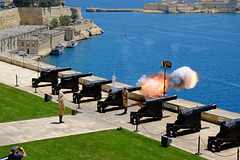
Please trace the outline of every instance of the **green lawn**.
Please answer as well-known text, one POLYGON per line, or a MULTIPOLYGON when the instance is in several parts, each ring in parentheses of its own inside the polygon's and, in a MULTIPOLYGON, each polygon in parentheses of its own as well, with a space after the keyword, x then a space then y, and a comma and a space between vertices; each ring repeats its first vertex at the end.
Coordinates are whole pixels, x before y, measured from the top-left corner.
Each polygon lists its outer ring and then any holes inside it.
POLYGON ((31 142, 12 145, 0 147, 0 157, 3 156, 8 155, 11 147, 14 146, 20 146, 24 148, 28 156, 23 160, 71 160, 88 159, 92 160, 96 159, 113 160, 138 160, 142 159, 149 160, 155 160, 159 159, 168 160, 166 159, 173 160, 178 159, 182 160, 203 159, 203 158, 197 156, 181 150, 171 146, 167 148, 161 146, 159 141, 154 140, 150 139, 141 135, 125 130, 106 130, 108 131, 103 131, 85 134, 43 140, 31 142))
MULTIPOLYGON (((5 85, 0 83, 0 123, 6 122, 23 120, 39 118, 54 116, 57 116, 59 112, 58 104, 53 102, 44 102, 44 99, 30 93, 20 90, 16 88, 5 85)), ((66 107, 66 109, 65 114, 69 114, 71 113, 71 109, 70 109, 66 107)))

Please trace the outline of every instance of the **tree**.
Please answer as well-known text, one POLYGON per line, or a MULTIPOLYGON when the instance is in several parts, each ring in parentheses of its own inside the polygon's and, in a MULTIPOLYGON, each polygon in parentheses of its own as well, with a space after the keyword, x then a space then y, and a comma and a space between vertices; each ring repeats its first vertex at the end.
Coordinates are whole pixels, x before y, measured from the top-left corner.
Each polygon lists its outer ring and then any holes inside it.
POLYGON ((77 18, 77 14, 72 14, 71 17, 73 21, 74 22, 75 22, 77 18))
POLYGON ((13 0, 13 4, 17 7, 29 7, 34 4, 35 0, 13 0))
POLYGON ((64 26, 68 26, 71 22, 71 17, 66 15, 62 16, 62 14, 59 19, 61 25, 64 26))
POLYGON ((56 6, 57 5, 54 0, 40 0, 39 5, 39 7, 47 7, 56 6))
POLYGON ((49 28, 52 29, 58 27, 58 19, 57 18, 53 18, 50 22, 50 24, 49 28))

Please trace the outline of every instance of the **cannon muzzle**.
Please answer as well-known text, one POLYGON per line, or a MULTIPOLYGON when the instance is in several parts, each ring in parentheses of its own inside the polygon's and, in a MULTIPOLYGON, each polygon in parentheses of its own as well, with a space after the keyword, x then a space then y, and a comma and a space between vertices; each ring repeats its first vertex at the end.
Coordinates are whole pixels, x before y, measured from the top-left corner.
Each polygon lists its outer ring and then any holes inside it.
POLYGON ((160 97, 148 99, 145 100, 145 103, 150 104, 154 104, 167 101, 173 100, 177 99, 177 96, 175 95, 172 96, 160 97))

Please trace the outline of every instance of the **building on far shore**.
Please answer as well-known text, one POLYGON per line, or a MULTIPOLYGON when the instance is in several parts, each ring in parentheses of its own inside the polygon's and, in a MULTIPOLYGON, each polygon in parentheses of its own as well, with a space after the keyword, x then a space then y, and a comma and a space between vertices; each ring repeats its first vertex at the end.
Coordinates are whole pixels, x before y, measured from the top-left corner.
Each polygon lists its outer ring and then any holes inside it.
POLYGON ((162 11, 166 13, 189 13, 208 12, 234 12, 238 10, 239 10, 240 4, 240 0, 211 0, 191 1, 171 1, 173 0, 167 1, 163 0, 163 1, 155 3, 153 3, 145 4, 144 7, 145 10, 158 10, 162 11))
POLYGON ((35 35, 39 34, 39 33, 47 30, 49 28, 45 26, 28 25, 30 26, 19 26, 6 29, 0 30, 0 53, 3 52, 11 51, 12 50, 16 50, 18 46, 17 41, 19 38, 23 38, 28 36, 31 35, 35 35))
POLYGON ((54 48, 56 47, 54 46, 60 45, 65 42, 64 41, 65 32, 62 30, 50 30, 39 33, 38 35, 31 35, 23 38, 19 38, 17 43, 18 45, 18 51, 24 51, 29 54, 35 55, 49 53, 53 47, 54 48))

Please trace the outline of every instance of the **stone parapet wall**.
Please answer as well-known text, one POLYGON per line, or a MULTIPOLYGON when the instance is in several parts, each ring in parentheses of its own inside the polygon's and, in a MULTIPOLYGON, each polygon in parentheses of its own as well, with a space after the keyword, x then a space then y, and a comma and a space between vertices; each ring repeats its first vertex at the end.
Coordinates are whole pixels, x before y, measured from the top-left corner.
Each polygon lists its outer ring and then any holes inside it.
MULTIPOLYGON (((54 68, 57 66, 54 66, 40 62, 35 61, 30 59, 27 59, 23 57, 7 54, 1 54, 0 56, 0 60, 3 61, 20 66, 22 66, 33 70, 40 71, 44 68, 54 68)), ((208 111, 202 113, 202 119, 213 123, 219 124, 223 121, 231 119, 235 119, 240 118, 240 114, 220 109, 216 109, 208 111)), ((165 108, 169 108, 176 111, 180 109, 189 108, 200 106, 204 106, 205 105, 195 102, 193 102, 185 100, 179 98, 176 100, 174 100, 167 102, 164 104, 165 108)), ((102 80, 103 78, 98 77, 94 76, 91 76, 87 77, 79 78, 79 83, 82 84, 87 81, 89 81, 102 80)), ((129 95, 130 99, 138 100, 142 100, 143 97, 139 91, 134 91, 136 92, 131 92, 129 95)), ((106 91, 110 88, 111 88, 112 84, 107 84, 102 86, 102 90, 106 91)), ((59 76, 63 76, 61 75, 66 74, 76 73, 76 71, 65 71, 59 73, 59 76)), ((115 87, 119 88, 123 88, 124 84, 117 82, 116 81, 115 87)))
POLYGON ((19 26, 20 24, 20 18, 18 8, 14 8, 12 9, 11 9, 0 11, 0 29, 4 29, 13 27, 15 26, 19 26))

